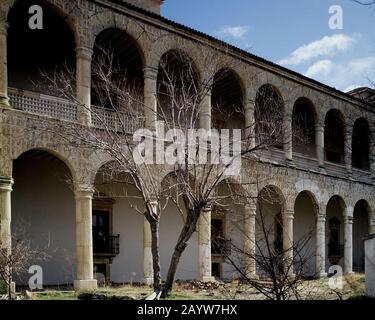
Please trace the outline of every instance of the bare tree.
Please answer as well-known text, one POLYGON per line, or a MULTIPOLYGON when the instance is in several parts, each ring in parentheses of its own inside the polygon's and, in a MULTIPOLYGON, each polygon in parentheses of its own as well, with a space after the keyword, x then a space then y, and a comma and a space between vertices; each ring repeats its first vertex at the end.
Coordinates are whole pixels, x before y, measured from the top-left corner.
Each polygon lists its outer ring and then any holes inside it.
MULTIPOLYGON (((221 65, 232 67, 233 62, 224 54, 202 48, 201 57, 206 67, 206 77, 199 82, 193 62, 182 52, 170 52, 162 60, 159 66, 157 95, 158 109, 155 116, 172 134, 165 141, 169 148, 174 145, 175 149, 170 154, 177 160, 169 165, 172 179, 166 188, 159 189, 155 176, 159 169, 157 165, 148 162, 146 149, 138 154, 138 161, 134 156, 135 145, 132 133, 143 126, 144 111, 155 112, 144 105, 142 91, 117 61, 110 48, 99 48, 100 54, 93 59, 92 75, 94 92, 98 106, 90 108, 94 128, 66 122, 59 124, 46 120, 38 127, 33 127, 32 130, 45 130, 57 137, 56 141, 78 149, 89 154, 103 154, 112 160, 105 173, 109 181, 133 186, 138 190, 145 209, 135 208, 145 216, 151 227, 154 282, 154 290, 166 296, 171 292, 179 262, 188 242, 196 230, 198 221, 205 210, 215 205, 221 199, 215 195, 216 188, 241 159, 255 163, 262 151, 266 152, 275 147, 281 147, 286 143, 282 102, 281 97, 269 87, 259 91, 255 102, 255 120, 249 124, 240 126, 240 134, 224 129, 235 115, 244 122, 245 114, 243 97, 235 104, 218 101, 214 107, 220 114, 220 121, 225 124, 217 130, 209 128, 200 136, 195 136, 191 139, 192 130, 201 127, 201 115, 206 112, 207 98, 215 80, 214 70, 221 65), (162 285, 160 273, 159 234, 159 227, 162 199, 173 201, 184 222, 173 252, 168 271, 166 282, 162 285), (223 154, 227 160, 222 162, 223 154), (198 149, 194 147, 198 141, 198 149)), ((52 75, 44 74, 49 84, 48 90, 76 105, 80 112, 87 112, 89 108, 76 100, 74 73, 66 71, 52 75)), ((142 141, 151 141, 153 155, 159 141, 156 133, 142 135, 142 141)))
POLYGON ((33 246, 31 241, 27 239, 26 227, 20 224, 16 228, 12 236, 12 246, 11 250, 5 247, 0 247, 0 279, 3 281, 7 288, 8 299, 11 300, 15 298, 15 293, 12 287, 14 277, 21 277, 28 272, 28 271, 32 261, 34 265, 37 261, 41 262, 46 260, 50 257, 45 252, 45 250, 33 246))
MULTIPOLYGON (((306 278, 306 270, 309 263, 316 256, 307 249, 314 233, 312 230, 289 245, 283 244, 283 225, 282 212, 284 204, 277 192, 271 187, 261 189, 256 198, 252 197, 243 192, 240 196, 229 188, 228 196, 232 197, 232 202, 244 205, 249 204, 257 208, 256 217, 256 237, 252 238, 248 235, 244 226, 246 222, 243 220, 235 226, 235 230, 241 234, 247 242, 251 242, 252 246, 255 250, 250 250, 241 244, 231 241, 231 245, 230 250, 222 250, 227 263, 237 272, 239 280, 242 285, 248 285, 266 298, 272 300, 278 300, 301 299, 301 286, 306 278), (280 212, 278 215, 268 211, 270 206, 279 208, 280 212), (249 263, 254 267, 253 273, 249 273, 249 263)), ((223 243, 219 237, 218 239, 219 245, 223 243)))

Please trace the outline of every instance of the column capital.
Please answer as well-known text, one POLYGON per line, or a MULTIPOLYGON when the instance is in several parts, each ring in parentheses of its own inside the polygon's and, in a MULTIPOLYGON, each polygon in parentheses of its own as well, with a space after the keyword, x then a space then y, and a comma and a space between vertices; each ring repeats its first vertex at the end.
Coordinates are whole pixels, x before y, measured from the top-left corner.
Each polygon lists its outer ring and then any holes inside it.
POLYGON ((89 61, 93 60, 92 59, 93 51, 91 48, 85 47, 76 47, 76 58, 79 59, 83 59, 89 61))
POLYGON ((326 221, 326 216, 322 214, 318 214, 317 217, 317 222, 325 223, 326 221))
POLYGON ((256 204, 246 204, 245 207, 245 211, 246 215, 252 216, 256 216, 257 207, 256 204))
POLYGON ((92 185, 86 184, 77 184, 74 189, 75 197, 76 199, 80 199, 85 198, 92 199, 94 194, 94 189, 92 185))
POLYGON ((345 216, 344 221, 345 224, 353 224, 354 218, 353 220, 353 216, 345 216))
POLYGON ((283 213, 283 216, 287 219, 293 220, 294 218, 294 210, 290 209, 285 209, 283 213))
POLYGON ((315 126, 315 130, 318 132, 324 133, 325 129, 324 125, 320 124, 316 124, 315 126))
POLYGON ((375 226, 375 217, 370 217, 369 220, 369 225, 371 226, 375 226))
POLYGON ((14 182, 13 178, 5 177, 0 177, 0 191, 12 191, 12 185, 13 187, 14 182))
POLYGON ((143 69, 144 74, 144 78, 146 79, 157 80, 158 72, 158 68, 150 66, 145 66, 143 69))

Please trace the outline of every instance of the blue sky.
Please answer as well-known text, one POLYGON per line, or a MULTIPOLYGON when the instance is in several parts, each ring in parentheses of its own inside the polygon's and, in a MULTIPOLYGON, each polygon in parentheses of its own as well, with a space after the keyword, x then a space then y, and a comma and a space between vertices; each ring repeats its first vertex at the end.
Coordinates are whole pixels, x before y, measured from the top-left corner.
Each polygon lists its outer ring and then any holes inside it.
POLYGON ((355 87, 371 85, 369 79, 375 80, 375 7, 371 8, 361 6, 349 0, 215 0, 166 0, 162 10, 162 15, 168 18, 226 41, 248 51, 334 87, 346 91, 355 87), (329 8, 333 5, 340 5, 343 10, 343 29, 333 30, 329 27, 329 8))

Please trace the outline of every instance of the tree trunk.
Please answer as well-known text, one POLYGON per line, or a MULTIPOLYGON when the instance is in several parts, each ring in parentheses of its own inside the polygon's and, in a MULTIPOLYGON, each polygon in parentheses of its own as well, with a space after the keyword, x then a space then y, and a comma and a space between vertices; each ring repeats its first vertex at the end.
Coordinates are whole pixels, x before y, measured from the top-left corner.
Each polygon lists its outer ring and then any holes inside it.
POLYGON ((161 289, 160 259, 159 244, 159 221, 152 219, 151 220, 150 224, 151 232, 151 237, 152 239, 151 246, 153 262, 153 272, 154 282, 153 286, 155 292, 159 292, 161 289))
POLYGON ((195 231, 200 214, 194 211, 190 216, 188 215, 187 219, 181 232, 177 243, 174 250, 170 263, 168 271, 167 278, 163 290, 163 298, 167 297, 170 293, 172 289, 175 276, 180 259, 183 253, 187 246, 187 242, 188 242, 195 231))

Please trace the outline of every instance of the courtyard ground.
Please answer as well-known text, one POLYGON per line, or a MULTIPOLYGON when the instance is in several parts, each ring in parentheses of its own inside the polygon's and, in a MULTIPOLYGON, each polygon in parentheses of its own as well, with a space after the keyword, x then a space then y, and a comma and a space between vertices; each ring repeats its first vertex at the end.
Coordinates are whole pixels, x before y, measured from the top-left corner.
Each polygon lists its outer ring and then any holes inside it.
MULTIPOLYGON (((205 284, 196 281, 188 282, 179 282, 178 280, 174 288, 173 293, 169 299, 174 300, 263 300, 266 298, 247 285, 242 285, 237 282, 227 283, 213 283, 205 284)), ((75 300, 82 299, 101 300, 106 299, 111 300, 144 299, 152 293, 152 289, 147 286, 126 284, 128 285, 104 287, 94 291, 77 293, 73 291, 63 291, 52 288, 43 292, 33 293, 28 297, 34 300, 75 300)), ((329 279, 312 280, 306 281, 300 286, 299 292, 302 300, 333 300, 362 299, 364 296, 365 284, 364 275, 355 274, 343 278, 344 284, 343 289, 330 289, 329 284, 329 279)))

